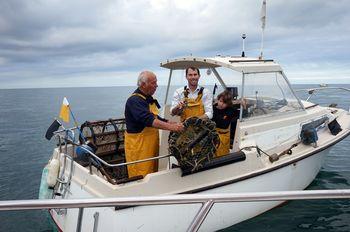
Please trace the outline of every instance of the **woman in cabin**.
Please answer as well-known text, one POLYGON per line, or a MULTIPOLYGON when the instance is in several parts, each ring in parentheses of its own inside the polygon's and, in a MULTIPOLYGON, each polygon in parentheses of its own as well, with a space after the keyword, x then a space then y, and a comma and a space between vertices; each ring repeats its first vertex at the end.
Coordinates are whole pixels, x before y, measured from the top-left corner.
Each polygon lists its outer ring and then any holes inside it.
POLYGON ((212 120, 216 123, 216 129, 219 135, 220 139, 220 144, 216 152, 216 157, 225 155, 229 153, 230 145, 230 126, 233 119, 237 120, 239 116, 240 103, 234 104, 233 100, 233 95, 231 91, 227 90, 221 93, 217 96, 217 100, 213 106, 213 116, 212 120))

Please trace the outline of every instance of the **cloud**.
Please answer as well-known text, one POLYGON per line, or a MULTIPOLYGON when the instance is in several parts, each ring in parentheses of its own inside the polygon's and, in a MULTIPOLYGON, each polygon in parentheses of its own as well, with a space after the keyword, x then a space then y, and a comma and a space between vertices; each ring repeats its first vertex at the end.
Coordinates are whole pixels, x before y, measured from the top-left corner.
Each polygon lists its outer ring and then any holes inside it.
MULTIPOLYGON (((218 54, 236 55, 241 53, 241 33, 247 33, 246 54, 256 57, 259 53, 261 31, 259 18, 262 1, 250 0, 243 1, 235 0, 198 0, 194 1, 176 0, 120 1, 77 0, 73 1, 43 0, 30 1, 20 0, 0 1, 0 73, 1 88, 18 86, 39 87, 58 85, 65 86, 68 80, 73 86, 94 75, 95 81, 89 79, 89 86, 100 86, 99 79, 121 73, 125 75, 134 75, 145 69, 151 69, 160 72, 159 62, 168 58, 187 55, 212 56, 218 54)), ((300 0, 291 1, 275 0, 267 3, 267 24, 265 34, 264 54, 268 58, 274 58, 286 67, 288 71, 302 75, 307 73, 312 80, 317 81, 316 75, 310 73, 325 72, 329 77, 332 72, 340 76, 342 81, 347 81, 346 77, 349 73, 350 61, 348 57, 350 36, 348 24, 350 16, 347 12, 348 1, 344 0, 335 1, 317 0, 304 1, 300 0), (313 68, 312 64, 318 64, 317 69, 313 68), (337 68, 335 73, 332 67, 337 68)), ((115 84, 133 84, 131 76, 115 84)), ((298 78, 292 75, 291 80, 298 78)))

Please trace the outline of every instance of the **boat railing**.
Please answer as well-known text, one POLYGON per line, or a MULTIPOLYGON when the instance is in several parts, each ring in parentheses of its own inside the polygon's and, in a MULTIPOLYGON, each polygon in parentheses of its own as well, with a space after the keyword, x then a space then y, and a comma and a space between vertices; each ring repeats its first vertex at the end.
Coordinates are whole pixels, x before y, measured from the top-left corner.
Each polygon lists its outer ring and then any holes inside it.
MULTIPOLYGON (((157 160, 170 157, 172 155, 162 155, 155 157, 139 160, 129 162, 125 162, 116 164, 111 164, 102 159, 94 153, 82 146, 80 148, 87 152, 88 153, 95 159, 97 160, 104 165, 111 168, 125 166, 129 165, 134 164, 151 161, 153 160, 157 160)), ((59 147, 59 151, 62 152, 62 144, 65 145, 65 151, 64 153, 65 155, 71 157, 69 158, 74 158, 68 153, 68 149, 67 147, 68 143, 69 143, 75 146, 81 146, 73 141, 65 139, 67 138, 62 138, 62 136, 58 133, 56 133, 56 136, 59 142, 58 141, 59 147), (65 143, 62 143, 62 139, 65 140, 65 143)), ((78 129, 76 128, 71 128, 69 129, 65 129, 67 130, 78 129)), ((59 131, 62 132, 64 132, 64 130, 59 131)))
MULTIPOLYGON (((198 231, 214 204, 219 203, 248 202, 277 201, 300 200, 342 199, 350 199, 350 189, 343 189, 341 190, 315 190, 293 191, 262 192, 236 193, 208 194, 189 194, 158 196, 146 196, 130 197, 108 198, 82 199, 67 199, 57 200, 53 199, 41 200, 20 200, 0 201, 0 211, 28 210, 45 209, 79 208, 76 230, 78 232, 82 231, 82 224, 84 213, 84 208, 99 207, 132 206, 166 205, 193 204, 201 204, 200 208, 195 215, 188 228, 187 231, 198 231)), ((97 211, 94 215, 94 224, 93 231, 98 231, 98 225, 99 215, 97 211)))
POLYGON ((342 90, 348 92, 350 92, 350 89, 349 88, 341 87, 319 87, 317 88, 298 89, 294 90, 297 92, 307 92, 309 95, 305 101, 309 101, 314 94, 316 94, 316 92, 325 90, 336 89, 342 90))
MULTIPOLYGON (((75 160, 74 157, 74 147, 78 146, 90 155, 89 160, 89 173, 93 174, 91 166, 97 162, 101 163, 97 165, 103 164, 106 167, 110 168, 114 168, 121 167, 133 164, 141 163, 170 157, 172 155, 162 155, 145 159, 128 162, 124 162, 115 164, 111 164, 107 162, 91 151, 85 147, 78 143, 76 143, 74 138, 68 138, 67 134, 72 132, 79 129, 77 126, 72 128, 64 129, 54 132, 55 136, 58 141, 58 149, 60 154, 63 154, 63 165, 59 174, 57 180, 60 184, 60 190, 63 190, 62 195, 63 197, 67 193, 73 173, 73 164, 75 160), (69 159, 70 163, 68 175, 67 181, 65 177, 65 172, 67 163, 67 159, 69 159), (68 144, 71 144, 73 147, 73 152, 71 153, 68 152, 68 144)), ((116 183, 105 171, 104 173, 111 183, 115 184, 116 183)), ((169 160, 169 167, 170 165, 170 158, 169 160)))

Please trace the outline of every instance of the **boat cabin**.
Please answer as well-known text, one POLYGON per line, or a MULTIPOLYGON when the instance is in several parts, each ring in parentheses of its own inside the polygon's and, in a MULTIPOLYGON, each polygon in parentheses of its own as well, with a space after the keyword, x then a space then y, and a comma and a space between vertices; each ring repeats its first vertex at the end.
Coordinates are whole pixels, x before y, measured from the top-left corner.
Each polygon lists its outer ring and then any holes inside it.
POLYGON ((284 74, 281 67, 272 60, 262 60, 254 58, 238 57, 226 56, 228 57, 218 56, 213 58, 187 57, 167 61, 160 63, 161 67, 170 69, 170 73, 165 101, 164 104, 166 108, 168 106, 169 92, 169 88, 174 72, 179 70, 183 71, 188 67, 195 67, 205 70, 207 75, 213 74, 218 82, 221 84, 222 90, 232 86, 239 87, 240 92, 239 94, 240 98, 248 100, 248 107, 245 109, 241 108, 240 122, 244 121, 248 119, 256 118, 258 116, 268 116, 288 112, 299 111, 305 108, 294 92, 288 80, 284 74))
MULTIPOLYGON (((231 138, 234 142, 232 152, 238 151, 241 147, 241 143, 247 135, 247 131, 243 130, 243 134, 241 133, 243 128, 248 125, 252 125, 256 122, 267 121, 271 120, 271 117, 283 117, 287 114, 304 112, 304 106, 293 90, 280 65, 272 60, 264 60, 255 58, 226 56, 217 56, 212 58, 192 57, 194 56, 186 57, 169 60, 160 63, 160 66, 170 70, 163 112, 165 118, 170 118, 173 120, 179 120, 170 115, 171 100, 173 91, 170 91, 172 83, 177 81, 173 79, 180 77, 183 81, 183 85, 188 84, 185 78, 184 70, 189 67, 196 67, 200 69, 201 73, 200 83, 204 82, 209 89, 214 89, 214 84, 218 83, 220 87, 216 93, 219 93, 225 89, 232 87, 238 88, 238 99, 242 99, 246 104, 241 104, 239 120, 238 120, 235 133, 231 134, 236 138, 231 138)), ((167 153, 167 142, 168 132, 162 130, 161 141, 161 148, 160 153, 167 153)))

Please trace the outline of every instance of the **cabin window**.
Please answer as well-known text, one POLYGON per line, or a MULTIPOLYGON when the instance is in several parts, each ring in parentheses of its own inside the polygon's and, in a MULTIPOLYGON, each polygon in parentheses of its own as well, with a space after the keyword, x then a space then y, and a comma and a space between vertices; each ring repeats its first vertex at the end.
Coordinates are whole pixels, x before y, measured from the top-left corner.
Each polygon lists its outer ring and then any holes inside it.
POLYGON ((243 118, 248 118, 267 115, 289 112, 301 110, 302 108, 297 98, 293 93, 283 75, 279 72, 270 72, 266 73, 260 73, 244 74, 244 98, 247 104, 246 109, 243 110, 242 115, 243 118))
MULTIPOLYGON (((226 85, 226 87, 237 87, 238 89, 238 99, 239 99, 241 95, 242 83, 242 73, 226 68, 220 67, 216 68, 216 69, 221 78, 226 85)), ((217 79, 214 74, 213 72, 210 76, 211 78, 211 85, 217 84, 217 88, 216 93, 214 97, 214 100, 217 96, 217 95, 224 91, 225 89, 217 79)), ((210 87, 209 89, 212 88, 214 87, 210 87)))

